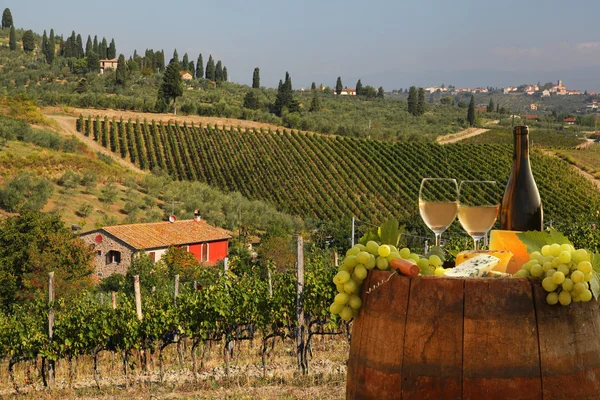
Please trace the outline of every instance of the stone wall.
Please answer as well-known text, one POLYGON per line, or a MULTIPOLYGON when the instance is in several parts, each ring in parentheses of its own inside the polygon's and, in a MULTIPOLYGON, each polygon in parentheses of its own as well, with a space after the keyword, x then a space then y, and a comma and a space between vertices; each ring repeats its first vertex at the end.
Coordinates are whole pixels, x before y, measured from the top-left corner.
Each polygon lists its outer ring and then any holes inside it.
POLYGON ((95 272, 98 277, 105 278, 115 273, 125 274, 131 262, 134 252, 132 248, 102 231, 94 231, 86 234, 82 234, 80 237, 84 242, 92 247, 96 254, 94 260, 96 269, 95 272), (120 263, 107 263, 106 256, 110 250, 120 252, 120 263), (97 241, 97 237, 101 238, 100 242, 97 241))

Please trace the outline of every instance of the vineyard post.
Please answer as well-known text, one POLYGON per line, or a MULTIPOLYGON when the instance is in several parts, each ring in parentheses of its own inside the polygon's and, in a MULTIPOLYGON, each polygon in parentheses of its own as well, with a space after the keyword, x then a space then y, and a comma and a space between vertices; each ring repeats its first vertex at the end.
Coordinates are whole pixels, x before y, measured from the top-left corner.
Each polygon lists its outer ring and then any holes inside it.
POLYGON ((305 335, 306 337, 305 327, 303 303, 304 275, 304 249, 303 238, 299 235, 297 239, 297 293, 296 300, 297 332, 296 336, 297 346, 298 368, 301 369, 302 373, 306 373, 307 369, 306 354, 304 350, 305 344, 305 335))
POLYGON ((272 299, 273 295, 273 290, 272 283, 271 270, 269 265, 268 270, 268 275, 269 291, 269 295, 272 299))
MULTIPOLYGON (((48 313, 48 330, 49 342, 51 343, 53 338, 54 318, 54 308, 53 304, 54 300, 54 272, 49 272, 49 282, 48 287, 49 303, 50 307, 48 313)), ((55 365, 54 360, 48 360, 48 385, 53 387, 55 379, 55 365)))
POLYGON ((175 277, 174 294, 174 303, 176 304, 179 291, 179 274, 176 274, 175 277))
POLYGON ((355 243, 355 241, 354 243, 355 237, 355 218, 353 215, 352 219, 352 223, 351 240, 351 244, 353 248, 355 243))
POLYGON ((225 274, 228 270, 228 257, 225 257, 224 260, 224 264, 223 266, 225 274))
POLYGON ((140 321, 142 320, 142 308, 141 299, 140 284, 139 275, 135 275, 134 278, 134 290, 135 294, 136 310, 137 316, 140 321))
POLYGON ((339 256, 337 250, 334 250, 334 266, 337 267, 339 266, 339 256))
POLYGON ((116 293, 115 291, 111 291, 112 307, 113 310, 117 309, 116 308, 116 293))
POLYGON ((198 288, 197 284, 197 280, 194 280, 193 283, 193 287, 194 291, 197 291, 197 286, 198 288))

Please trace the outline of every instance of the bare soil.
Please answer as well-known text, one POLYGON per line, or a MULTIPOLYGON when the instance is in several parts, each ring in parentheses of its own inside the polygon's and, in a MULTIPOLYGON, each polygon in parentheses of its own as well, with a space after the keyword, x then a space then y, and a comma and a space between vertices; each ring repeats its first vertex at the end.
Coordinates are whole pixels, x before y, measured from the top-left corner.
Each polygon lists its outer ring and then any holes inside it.
POLYGON ((490 130, 488 129, 469 128, 457 133, 438 137, 436 140, 437 143, 441 145, 450 144, 469 138, 482 134, 490 130))

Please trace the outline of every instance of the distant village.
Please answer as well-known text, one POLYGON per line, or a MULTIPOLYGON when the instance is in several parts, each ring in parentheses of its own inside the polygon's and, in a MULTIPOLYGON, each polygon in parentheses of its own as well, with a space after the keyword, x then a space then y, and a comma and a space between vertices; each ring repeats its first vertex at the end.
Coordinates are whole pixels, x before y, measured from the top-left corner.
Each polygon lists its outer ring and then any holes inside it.
MULTIPOLYGON (((530 84, 518 86, 508 86, 501 89, 504 94, 522 94, 532 96, 545 97, 549 97, 553 95, 582 95, 586 94, 592 96, 599 95, 595 92, 582 92, 578 90, 569 90, 560 79, 558 82, 554 85, 548 83, 544 85, 536 84, 530 84)), ((453 94, 460 93, 488 93, 494 89, 481 87, 473 88, 456 88, 452 86, 446 87, 443 85, 424 88, 425 91, 431 94, 437 92, 453 94)))

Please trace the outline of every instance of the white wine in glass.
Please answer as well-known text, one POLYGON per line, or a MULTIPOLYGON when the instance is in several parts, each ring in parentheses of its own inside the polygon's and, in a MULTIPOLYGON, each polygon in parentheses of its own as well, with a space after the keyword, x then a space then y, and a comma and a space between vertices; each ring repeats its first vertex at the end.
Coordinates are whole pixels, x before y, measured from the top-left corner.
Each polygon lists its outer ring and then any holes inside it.
POLYGON ((435 245, 440 247, 441 241, 441 235, 452 223, 456 218, 458 206, 458 189, 456 179, 436 178, 424 178, 421 184, 419 194, 419 208, 420 214, 424 222, 435 233, 435 245))
POLYGON ((498 216, 499 206, 499 197, 496 181, 464 181, 460 183, 459 192, 458 218, 464 230, 473 238, 475 251, 479 249, 479 241, 486 236, 488 232, 493 226, 498 216))

